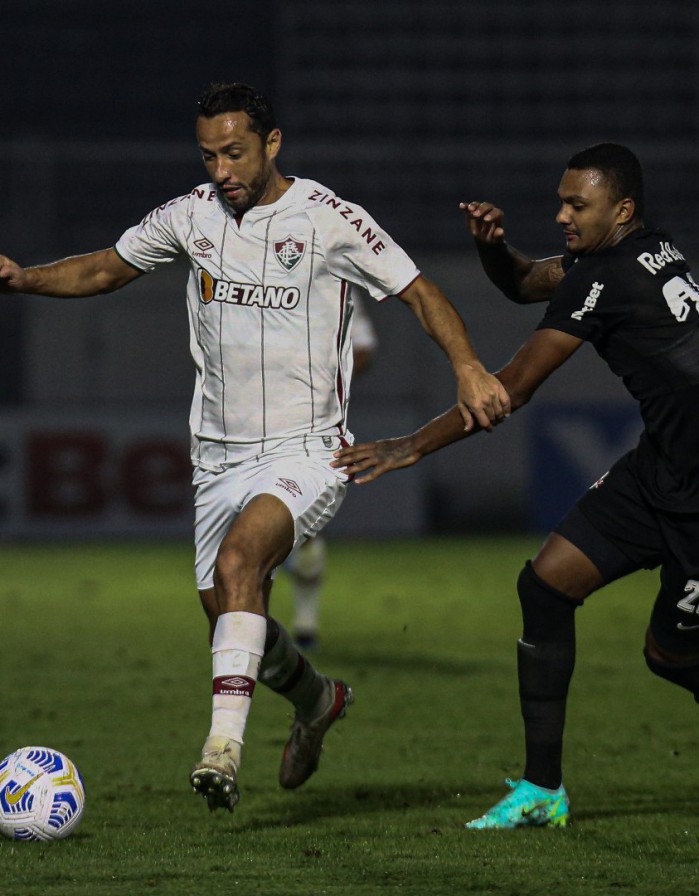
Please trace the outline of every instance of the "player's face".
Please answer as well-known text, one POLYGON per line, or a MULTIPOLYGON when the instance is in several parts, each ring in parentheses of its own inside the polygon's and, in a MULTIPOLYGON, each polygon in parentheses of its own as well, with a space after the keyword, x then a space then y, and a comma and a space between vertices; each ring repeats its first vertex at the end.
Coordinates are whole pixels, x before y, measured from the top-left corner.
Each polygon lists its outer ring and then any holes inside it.
POLYGON ((246 112, 237 111, 220 114, 211 118, 199 117, 196 124, 197 137, 204 164, 223 201, 237 214, 241 214, 256 205, 270 202, 277 198, 272 189, 275 171, 274 161, 280 146, 281 135, 278 129, 273 130, 264 141, 250 126, 251 121, 246 112))
POLYGON ((578 255, 597 252, 614 244, 619 236, 620 227, 629 221, 629 200, 613 201, 607 180, 601 172, 595 169, 567 169, 563 175, 558 190, 561 206, 555 220, 563 227, 568 250, 571 254, 578 255))

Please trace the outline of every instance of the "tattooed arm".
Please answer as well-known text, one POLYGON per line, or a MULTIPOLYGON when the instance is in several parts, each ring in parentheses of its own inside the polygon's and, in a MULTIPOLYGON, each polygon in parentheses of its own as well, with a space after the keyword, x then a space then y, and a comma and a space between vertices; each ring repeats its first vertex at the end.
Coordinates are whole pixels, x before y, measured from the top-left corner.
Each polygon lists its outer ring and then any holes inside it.
MULTIPOLYGON (((456 441, 473 436, 483 430, 477 423, 468 431, 464 430, 463 423, 458 407, 453 407, 428 423, 412 435, 351 446, 335 452, 335 459, 330 465, 354 477, 360 474, 354 481, 359 485, 373 481, 389 471, 409 467, 420 461, 422 457, 456 441)), ((495 374, 511 397, 511 407, 513 411, 527 404, 541 384, 583 344, 583 340, 555 329, 545 328, 535 332, 502 370, 495 374)))
POLYGON ((548 301, 565 274, 562 265, 562 256, 533 260, 506 243, 504 239, 504 213, 489 202, 474 202, 459 206, 464 212, 484 269, 489 278, 509 299, 520 304, 548 301))

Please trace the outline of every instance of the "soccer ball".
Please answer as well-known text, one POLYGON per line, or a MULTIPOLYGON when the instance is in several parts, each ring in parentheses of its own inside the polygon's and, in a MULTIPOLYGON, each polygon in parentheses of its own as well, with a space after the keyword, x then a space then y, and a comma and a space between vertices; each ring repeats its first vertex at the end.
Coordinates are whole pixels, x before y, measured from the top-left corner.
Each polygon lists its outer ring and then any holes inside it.
POLYGON ((6 837, 16 840, 51 840, 64 838, 76 829, 83 813, 85 798, 84 786, 80 774, 72 761, 59 751, 49 748, 37 746, 29 746, 18 749, 0 762, 0 832, 6 837))

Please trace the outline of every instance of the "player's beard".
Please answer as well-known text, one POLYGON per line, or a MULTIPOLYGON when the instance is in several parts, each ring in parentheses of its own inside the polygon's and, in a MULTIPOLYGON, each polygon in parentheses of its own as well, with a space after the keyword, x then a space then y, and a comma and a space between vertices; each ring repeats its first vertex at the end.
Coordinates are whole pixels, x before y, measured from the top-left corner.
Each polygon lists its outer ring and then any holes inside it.
POLYGON ((272 175, 271 168, 265 167, 249 184, 244 186, 242 191, 242 195, 233 202, 230 201, 221 187, 217 187, 220 198, 225 207, 229 208, 237 215, 242 215, 257 204, 264 195, 272 175))

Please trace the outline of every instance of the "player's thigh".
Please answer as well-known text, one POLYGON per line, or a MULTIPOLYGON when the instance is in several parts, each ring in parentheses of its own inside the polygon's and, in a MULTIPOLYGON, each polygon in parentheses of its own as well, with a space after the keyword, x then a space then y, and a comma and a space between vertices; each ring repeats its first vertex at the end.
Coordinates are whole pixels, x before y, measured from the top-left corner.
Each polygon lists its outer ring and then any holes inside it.
POLYGON ((329 465, 333 459, 331 451, 317 451, 308 453, 280 454, 269 459, 251 488, 250 497, 265 494, 273 496, 285 505, 293 521, 293 548, 297 548, 309 538, 316 536, 334 517, 343 502, 346 492, 344 477, 338 475, 329 465))
POLYGON ((663 537, 656 512, 646 503, 625 457, 587 491, 556 527, 534 562, 534 568, 545 581, 567 594, 581 598, 604 585, 641 568, 654 568, 662 562, 664 551, 663 537))
MULTIPOLYGON (((213 577, 216 560, 220 547, 242 513, 255 498, 264 495, 274 496, 287 510, 291 519, 291 543, 279 553, 283 556, 273 558, 275 563, 282 561, 291 549, 319 532, 332 519, 342 503, 346 492, 344 477, 331 468, 332 450, 274 455, 235 466, 216 473, 199 469, 194 474, 195 497, 195 567, 198 589, 205 590, 213 587, 213 577)), ((246 529, 257 525, 258 514, 254 510, 246 516, 246 529)), ((282 509, 272 515, 276 523, 285 518, 282 509)))
POLYGON ((243 509, 247 492, 247 486, 244 477, 240 475, 240 464, 218 472, 199 469, 195 470, 193 481, 195 490, 194 507, 195 511, 194 528, 195 556, 195 572, 198 590, 206 592, 213 588, 213 581, 216 558, 220 546, 236 517, 243 509))
POLYGON ((229 570, 248 568, 260 571, 263 579, 289 553, 294 541, 294 521, 285 503, 267 492, 266 484, 269 478, 265 471, 265 465, 252 460, 216 472, 197 470, 194 475, 195 495, 195 572, 200 593, 208 594, 213 587, 215 570, 221 567, 222 555, 226 553, 226 566, 229 570))
POLYGON ((294 541, 294 520, 286 504, 275 495, 263 492, 249 496, 240 512, 236 516, 222 540, 217 553, 217 566, 231 566, 236 569, 259 573, 260 582, 264 580, 276 566, 280 564, 292 549, 294 541))

